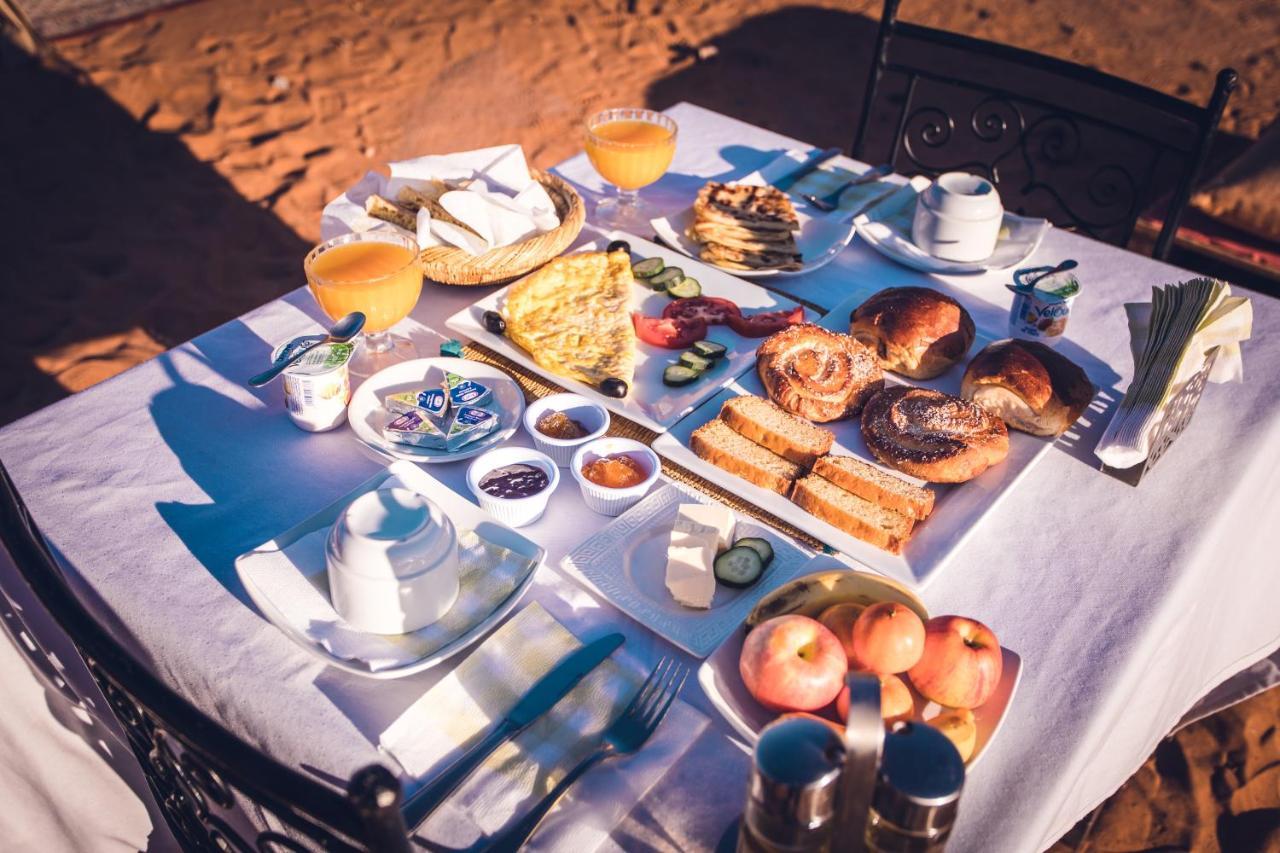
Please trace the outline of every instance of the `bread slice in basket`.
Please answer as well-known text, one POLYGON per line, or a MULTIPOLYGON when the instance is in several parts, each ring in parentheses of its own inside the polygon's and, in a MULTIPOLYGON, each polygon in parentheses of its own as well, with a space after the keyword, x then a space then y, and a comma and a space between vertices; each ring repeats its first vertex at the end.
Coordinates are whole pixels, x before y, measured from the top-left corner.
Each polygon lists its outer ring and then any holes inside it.
POLYGON ((754 442, 807 469, 812 467, 817 459, 829 451, 834 440, 833 432, 789 413, 769 400, 751 395, 741 395, 725 401, 719 416, 735 431, 754 442))
POLYGON ((915 520, 923 520, 931 513, 934 502, 934 493, 928 489, 918 486, 852 456, 827 455, 817 459, 812 472, 830 481, 851 493, 866 500, 915 520))
POLYGON ((793 482, 805 473, 805 468, 748 439, 734 430, 723 419, 715 418, 695 430, 690 437, 690 448, 699 457, 754 484, 786 496, 793 482))
POLYGON ((895 554, 900 554, 911 535, 914 524, 913 520, 899 513, 886 509, 849 492, 820 476, 812 474, 796 481, 791 496, 792 501, 806 511, 859 539, 895 554))

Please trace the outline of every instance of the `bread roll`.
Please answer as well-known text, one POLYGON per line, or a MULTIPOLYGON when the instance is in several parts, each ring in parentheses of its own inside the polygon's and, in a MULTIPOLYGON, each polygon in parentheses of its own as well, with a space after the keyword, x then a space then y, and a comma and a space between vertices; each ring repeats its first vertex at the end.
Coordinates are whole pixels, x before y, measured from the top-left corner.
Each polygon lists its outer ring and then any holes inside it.
POLYGON ((787 412, 817 422, 828 422, 847 418, 858 413, 869 396, 883 386, 883 374, 872 352, 849 335, 837 333, 813 324, 792 325, 768 338, 757 348, 757 371, 770 399, 787 412))
POLYGON ((883 290, 870 297, 851 313, 849 333, 875 351, 883 369, 916 379, 929 379, 937 376, 964 357, 975 338, 975 325, 969 313, 954 299, 938 291, 921 287, 898 287, 883 290))
POLYGON ((1039 436, 1059 436, 1079 418, 1092 400, 1095 388, 1081 368, 1043 343, 1033 341, 1005 340, 993 343, 982 350, 968 365, 961 384, 961 395, 1001 418, 1008 427, 1039 436))

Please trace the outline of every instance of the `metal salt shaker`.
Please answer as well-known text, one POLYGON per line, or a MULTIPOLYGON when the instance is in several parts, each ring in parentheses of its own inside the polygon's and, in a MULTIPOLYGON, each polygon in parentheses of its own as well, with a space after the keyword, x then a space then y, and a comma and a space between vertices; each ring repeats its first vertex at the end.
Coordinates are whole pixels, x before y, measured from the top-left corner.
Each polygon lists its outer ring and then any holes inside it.
POLYGON ((746 808, 742 819, 737 848, 738 853, 825 853, 842 849, 832 844, 838 800, 837 795, 843 757, 842 740, 831 725, 814 719, 788 718, 773 722, 762 731, 756 746, 746 808))
POLYGON ((956 817, 965 774, 964 763, 956 747, 938 730, 926 724, 907 722, 898 724, 886 735, 883 755, 865 829, 866 849, 880 853, 940 853, 944 849, 956 817))

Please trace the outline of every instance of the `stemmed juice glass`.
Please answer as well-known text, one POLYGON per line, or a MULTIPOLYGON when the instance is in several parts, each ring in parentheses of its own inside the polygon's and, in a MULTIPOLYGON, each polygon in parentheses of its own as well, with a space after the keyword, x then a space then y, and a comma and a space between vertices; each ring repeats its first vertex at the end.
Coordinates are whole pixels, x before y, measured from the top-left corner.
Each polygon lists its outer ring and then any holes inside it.
POLYGON ((303 262, 310 290, 323 311, 334 321, 353 311, 363 312, 366 317, 364 333, 349 367, 353 374, 366 377, 392 364, 417 357, 416 348, 408 338, 390 334, 389 329, 409 315, 419 298, 423 282, 418 245, 411 237, 387 229, 341 235, 321 243, 310 251, 303 262))
POLYGON ((597 222, 607 227, 643 234, 648 227, 649 217, 643 209, 638 191, 662 177, 670 166, 675 152, 677 129, 675 122, 662 113, 645 109, 626 108, 605 110, 590 117, 586 125, 586 153, 597 172, 618 190, 615 196, 601 200, 596 207, 597 222))

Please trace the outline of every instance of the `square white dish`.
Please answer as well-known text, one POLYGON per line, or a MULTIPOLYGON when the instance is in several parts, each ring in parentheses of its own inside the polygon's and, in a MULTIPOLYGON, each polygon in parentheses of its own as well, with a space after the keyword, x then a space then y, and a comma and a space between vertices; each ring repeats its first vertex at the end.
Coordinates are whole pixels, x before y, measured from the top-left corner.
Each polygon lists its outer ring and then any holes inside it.
MULTIPOLYGON (((529 589, 546 553, 540 546, 493 518, 479 507, 436 480, 411 461, 396 461, 328 506, 264 544, 235 558, 236 571, 251 599, 266 619, 305 651, 328 664, 363 676, 382 679, 404 677, 433 667, 477 642, 513 610, 529 589), (459 530, 474 530, 481 538, 532 562, 534 566, 504 601, 467 632, 430 654, 408 663, 374 671, 360 661, 343 658, 333 654, 320 643, 296 629, 254 580, 257 561, 282 551, 309 534, 331 527, 345 507, 357 497, 378 488, 391 478, 396 478, 404 485, 435 502, 459 530)), ((327 595, 327 566, 311 567, 292 566, 286 570, 301 572, 322 594, 327 595)))
MULTIPOLYGON (((739 672, 739 661, 746 633, 740 625, 698 669, 698 681, 711 703, 730 725, 750 746, 754 745, 762 728, 777 718, 778 713, 762 707, 746 689, 739 672)), ((1021 678, 1021 658, 1016 653, 1002 646, 1002 667, 1001 678, 992 696, 981 706, 973 710, 977 732, 977 739, 974 751, 966 765, 970 770, 976 765, 1002 726, 1021 678)), ((817 555, 802 568, 798 577, 825 569, 844 568, 835 558, 827 555, 817 555)), ((904 677, 918 708, 926 722, 942 710, 937 704, 925 701, 904 677)))
MULTIPOLYGON (((1009 430, 1009 454, 1005 460, 967 483, 929 486, 935 493, 935 508, 929 518, 917 524, 913 535, 900 556, 881 550, 806 512, 786 497, 753 484, 698 457, 688 446, 691 432, 718 416, 723 402, 742 393, 768 397, 754 369, 747 372, 653 443, 653 449, 665 458, 734 493, 871 568, 914 587, 923 589, 972 533, 980 521, 1052 445, 1054 440, 1009 430)), ((911 380, 886 372, 886 383, 907 383, 958 395, 964 370, 971 356, 998 337, 980 325, 969 355, 940 376, 931 380, 911 380)), ((822 425, 836 435, 831 453, 852 455, 877 466, 862 438, 858 417, 822 425)), ((851 295, 818 322, 824 327, 847 334, 851 311, 881 288, 865 280, 850 280, 851 295)), ((951 293, 964 303, 963 294, 951 293)))
MULTIPOLYGON (((724 326, 711 326, 706 339, 725 345, 729 350, 720 363, 690 385, 679 388, 668 387, 661 382, 664 368, 678 359, 680 352, 637 342, 635 378, 626 398, 608 397, 592 386, 551 372, 538 365, 528 353, 508 337, 490 332, 483 324, 484 311, 499 311, 505 302, 508 285, 448 318, 446 327, 505 356, 562 387, 602 403, 607 408, 657 433, 663 432, 754 364, 759 339, 743 338, 724 326)), ((633 262, 649 257, 661 257, 667 266, 677 266, 699 281, 704 295, 731 299, 748 313, 792 309, 798 304, 755 285, 693 260, 669 248, 620 232, 613 232, 579 247, 576 251, 598 250, 613 240, 625 240, 631 245, 633 262)), ((651 316, 659 316, 670 299, 638 282, 633 289, 632 310, 651 316)))
POLYGON ((767 526, 737 512, 734 539, 750 536, 765 538, 774 549, 774 558, 756 585, 743 589, 732 589, 718 584, 711 608, 704 610, 689 608, 675 602, 665 586, 666 556, 672 525, 681 503, 715 504, 715 499, 675 483, 667 483, 576 547, 561 561, 561 567, 575 579, 600 593, 624 613, 696 657, 706 657, 737 627, 764 594, 796 575, 809 560, 810 553, 767 526))

